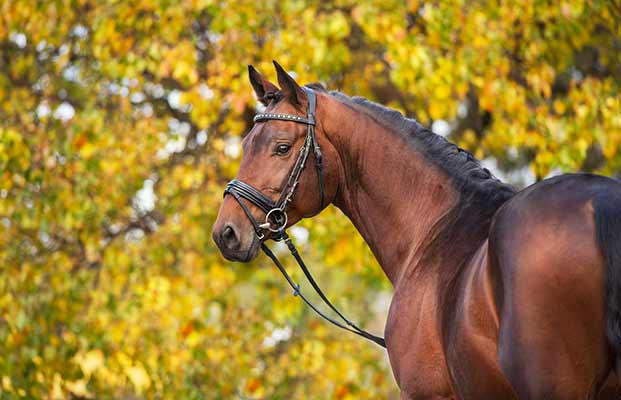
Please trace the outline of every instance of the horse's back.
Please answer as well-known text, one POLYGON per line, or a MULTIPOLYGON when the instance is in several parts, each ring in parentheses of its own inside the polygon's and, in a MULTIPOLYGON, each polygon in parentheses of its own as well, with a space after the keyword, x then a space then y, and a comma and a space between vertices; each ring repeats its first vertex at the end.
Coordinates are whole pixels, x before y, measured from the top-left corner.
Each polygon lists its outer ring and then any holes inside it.
POLYGON ((609 178, 587 174, 561 175, 544 181, 523 190, 504 205, 496 215, 490 232, 489 261, 492 274, 496 279, 495 298, 500 318, 498 353, 501 369, 521 398, 592 398, 610 372, 614 357, 606 335, 606 312, 605 299, 606 261, 597 240, 594 206, 594 200, 608 195, 621 197, 621 184, 609 178))

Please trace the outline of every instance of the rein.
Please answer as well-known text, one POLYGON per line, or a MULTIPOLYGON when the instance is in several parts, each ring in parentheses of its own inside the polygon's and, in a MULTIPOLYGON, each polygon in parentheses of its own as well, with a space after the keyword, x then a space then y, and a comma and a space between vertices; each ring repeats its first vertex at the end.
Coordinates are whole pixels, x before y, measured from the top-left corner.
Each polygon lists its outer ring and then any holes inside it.
POLYGON ((293 197, 311 150, 314 152, 318 179, 320 202, 319 210, 324 208, 324 188, 322 158, 321 151, 315 136, 315 122, 316 95, 310 88, 304 88, 308 98, 308 106, 306 118, 297 115, 287 114, 263 113, 255 114, 254 123, 272 120, 281 120, 304 124, 308 127, 305 139, 288 179, 281 192, 279 199, 275 202, 251 185, 236 179, 227 184, 224 195, 230 194, 237 201, 252 224, 256 235, 261 243, 261 248, 277 267, 293 290, 293 295, 298 296, 316 313, 321 317, 340 328, 361 336, 385 348, 385 341, 382 337, 376 336, 360 328, 348 319, 330 302, 313 277, 290 238, 285 231, 288 220, 286 210, 293 197), (337 314, 341 321, 328 316, 306 298, 300 290, 299 284, 295 283, 276 256, 266 244, 266 230, 272 233, 271 238, 276 241, 283 241, 315 291, 326 305, 337 314), (244 198, 265 212, 265 223, 259 223, 253 216, 243 200, 244 198))

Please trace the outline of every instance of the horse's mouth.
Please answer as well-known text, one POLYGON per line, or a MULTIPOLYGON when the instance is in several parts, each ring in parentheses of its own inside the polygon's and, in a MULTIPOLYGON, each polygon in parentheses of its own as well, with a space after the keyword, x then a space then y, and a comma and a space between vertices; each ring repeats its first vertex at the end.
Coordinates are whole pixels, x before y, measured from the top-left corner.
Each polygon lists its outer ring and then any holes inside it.
POLYGON ((246 256, 244 260, 240 260, 243 262, 247 262, 251 261, 256 258, 259 252, 260 245, 260 241, 256 235, 252 237, 254 238, 253 239, 249 248, 248 248, 246 256))
POLYGON ((260 247, 260 243, 259 239, 254 235, 249 247, 245 250, 232 250, 224 248, 220 248, 220 251, 223 257, 229 261, 246 263, 251 261, 256 258, 259 252, 260 247))

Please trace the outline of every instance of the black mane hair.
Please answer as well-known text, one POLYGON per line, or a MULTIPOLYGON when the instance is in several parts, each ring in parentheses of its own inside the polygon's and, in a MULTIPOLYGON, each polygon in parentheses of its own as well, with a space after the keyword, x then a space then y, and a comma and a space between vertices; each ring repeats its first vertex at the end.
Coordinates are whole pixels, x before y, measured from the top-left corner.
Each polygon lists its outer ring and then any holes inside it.
MULTIPOLYGON (((435 224, 429 235, 429 242, 424 244, 427 249, 422 263, 441 269, 438 279, 439 291, 438 300, 446 305, 438 308, 440 320, 444 323, 452 318, 456 309, 457 287, 458 277, 465 267, 488 237, 493 218, 499 208, 517 193, 515 188, 498 180, 470 153, 464 150, 412 119, 406 117, 397 111, 370 101, 362 97, 351 97, 336 91, 328 92, 321 84, 311 84, 309 88, 329 94, 344 104, 369 116, 388 131, 402 136, 433 165, 437 167, 448 176, 459 196, 457 203, 435 224)), ((443 340, 450 340, 446 335, 443 340)), ((445 335, 451 334, 446 330, 445 335)))
POLYGON ((388 130, 401 135, 407 139, 425 158, 443 171, 451 178, 456 189, 461 196, 462 200, 477 200, 482 207, 485 203, 495 209, 516 193, 516 189, 494 177, 488 169, 483 167, 477 159, 469 152, 460 148, 416 121, 404 116, 398 111, 370 101, 363 97, 350 97, 338 91, 327 91, 320 83, 314 83, 307 86, 315 90, 328 93, 347 105, 366 114, 388 130))

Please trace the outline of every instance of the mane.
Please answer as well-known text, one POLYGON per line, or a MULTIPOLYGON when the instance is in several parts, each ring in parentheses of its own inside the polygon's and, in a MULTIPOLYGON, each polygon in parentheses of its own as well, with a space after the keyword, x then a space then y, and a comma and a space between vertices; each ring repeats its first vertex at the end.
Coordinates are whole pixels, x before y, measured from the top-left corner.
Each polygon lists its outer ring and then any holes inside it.
POLYGON ((445 138, 435 133, 415 120, 406 117, 398 111, 368 100, 363 97, 350 97, 338 91, 327 91, 319 82, 308 85, 312 89, 328 93, 347 105, 367 115, 388 130, 402 136, 418 150, 430 162, 443 171, 451 178, 456 189, 461 195, 476 194, 495 203, 494 198, 498 197, 507 199, 517 192, 514 188, 500 181, 469 152, 450 142, 445 138))
POLYGON ((438 168, 446 174, 459 196, 457 203, 434 225, 430 234, 425 258, 429 265, 451 265, 439 274, 440 299, 448 306, 438 308, 450 311, 439 316, 444 322, 450 317, 454 306, 457 278, 465 266, 488 237, 490 225, 497 210, 517 192, 515 188, 499 180, 469 152, 460 148, 416 121, 403 116, 400 112, 370 101, 362 97, 350 97, 337 91, 327 91, 321 84, 313 84, 308 87, 330 94, 345 105, 365 114, 382 126, 389 132, 404 137, 429 163, 438 168))

